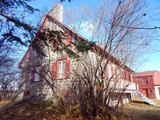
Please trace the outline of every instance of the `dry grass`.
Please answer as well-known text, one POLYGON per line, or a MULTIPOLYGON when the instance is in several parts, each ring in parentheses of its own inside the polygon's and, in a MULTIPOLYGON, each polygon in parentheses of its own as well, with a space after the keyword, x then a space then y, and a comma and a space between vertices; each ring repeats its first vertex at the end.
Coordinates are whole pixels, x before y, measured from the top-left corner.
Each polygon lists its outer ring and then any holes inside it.
MULTIPOLYGON (((53 103, 49 102, 39 102, 39 103, 31 101, 27 101, 16 104, 12 104, 8 105, 2 109, 0 109, 0 120, 11 120, 9 119, 18 120, 25 120, 26 118, 29 120, 87 120, 81 116, 80 110, 78 106, 74 106, 71 110, 66 111, 65 108, 58 106, 53 105, 53 103)), ((110 111, 109 113, 103 116, 103 119, 102 118, 101 116, 96 116, 93 120, 130 120, 127 115, 124 115, 119 112, 117 112, 117 115, 116 115, 110 111), (116 117, 117 116, 119 117, 116 117)), ((86 119, 89 120, 91 119, 86 119)))
POLYGON ((25 120, 27 118, 29 120, 44 120, 44 118, 49 118, 45 120, 51 120, 56 118, 53 114, 53 109, 51 103, 47 102, 43 103, 44 104, 40 103, 34 103, 34 102, 32 103, 28 101, 29 102, 26 102, 18 104, 12 105, 11 103, 8 107, 8 105, 5 107, 1 108, 0 113, 0 118, 3 120, 8 120, 12 119, 17 120, 25 120))
MULTIPOLYGON (((78 107, 74 107, 72 110, 67 112, 61 109, 60 106, 55 107, 52 102, 43 102, 39 103, 35 102, 32 101, 32 102, 29 101, 14 105, 11 105, 11 107, 8 107, 8 105, 9 101, 1 101, 0 104, 1 109, 0 114, 0 120, 3 118, 3 120, 12 119, 18 120, 22 120, 27 118, 29 120, 84 120, 83 116, 82 118, 78 107), (7 107, 4 106, 7 105, 7 107)), ((110 120, 160 120, 160 109, 159 105, 160 101, 156 100, 157 106, 153 106, 145 104, 144 103, 139 101, 137 102, 132 102, 119 109, 119 111, 115 114, 116 113, 112 114, 111 119, 107 119, 110 120), (130 118, 127 117, 130 116, 130 118)), ((102 120, 101 117, 97 116, 96 119, 97 120, 102 120)))
MULTIPOLYGON (((126 112, 136 120, 160 120, 160 108, 159 106, 160 104, 155 106, 149 105, 145 103, 141 102, 137 102, 138 101, 134 102, 131 102, 131 103, 124 106, 124 112, 126 112)), ((160 103, 160 101, 156 101, 159 103, 160 103)))
POLYGON ((160 107, 160 100, 154 99, 153 100, 156 104, 157 107, 160 107))
POLYGON ((0 108, 1 108, 9 104, 11 102, 7 100, 3 100, 1 101, 0 102, 0 108))

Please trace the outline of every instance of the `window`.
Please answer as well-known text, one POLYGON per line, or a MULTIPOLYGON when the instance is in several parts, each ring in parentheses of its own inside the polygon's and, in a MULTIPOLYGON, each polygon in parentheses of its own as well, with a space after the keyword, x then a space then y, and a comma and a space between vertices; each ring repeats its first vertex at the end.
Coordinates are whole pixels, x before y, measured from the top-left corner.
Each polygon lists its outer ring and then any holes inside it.
POLYGON ((148 84, 148 82, 147 78, 142 78, 141 80, 142 84, 148 84))
POLYGON ((37 53, 36 49, 33 49, 33 58, 36 58, 37 57, 37 53))
POLYGON ((108 76, 110 79, 112 75, 111 66, 112 65, 108 64, 108 76))
POLYGON ((119 75, 120 73, 120 78, 123 79, 124 79, 124 70, 122 69, 120 69, 119 73, 120 71, 119 75))
POLYGON ((65 78, 66 72, 66 60, 61 60, 63 61, 58 61, 57 64, 57 79, 60 79, 65 78))
POLYGON ((124 79, 127 80, 127 71, 125 69, 124 74, 124 79))
POLYGON ((30 79, 31 83, 37 82, 43 79, 44 76, 45 66, 43 65, 39 66, 36 67, 34 66, 31 67, 30 72, 31 72, 30 75, 30 79))
POLYGON ((121 78, 121 74, 119 66, 118 68, 117 66, 116 75, 119 80, 121 78))
POLYGON ((68 79, 69 78, 70 70, 70 58, 68 57, 64 57, 66 58, 59 59, 56 61, 52 63, 52 76, 53 80, 58 79, 68 79))
POLYGON ((53 48, 51 48, 55 51, 59 49, 59 45, 58 40, 54 39, 52 42, 53 48))
POLYGON ((112 76, 115 78, 116 71, 115 70, 115 65, 112 64, 111 67, 112 76))
POLYGON ((24 91, 23 96, 25 96, 25 97, 29 96, 30 92, 28 91, 24 91))
POLYGON ((125 79, 130 81, 131 79, 130 72, 129 71, 125 71, 125 79))
POLYGON ((66 45, 70 45, 72 41, 72 38, 69 32, 68 31, 66 41, 66 45))
POLYGON ((40 81, 40 73, 41 67, 35 67, 34 78, 34 80, 35 82, 40 81))

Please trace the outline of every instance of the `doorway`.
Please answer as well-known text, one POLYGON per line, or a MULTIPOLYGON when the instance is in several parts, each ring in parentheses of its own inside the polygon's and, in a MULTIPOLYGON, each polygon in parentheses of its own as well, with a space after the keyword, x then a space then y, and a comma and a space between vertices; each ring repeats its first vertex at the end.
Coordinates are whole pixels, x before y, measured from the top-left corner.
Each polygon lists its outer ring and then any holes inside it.
POLYGON ((142 94, 146 96, 147 97, 149 97, 148 92, 148 90, 146 89, 142 89, 142 94))

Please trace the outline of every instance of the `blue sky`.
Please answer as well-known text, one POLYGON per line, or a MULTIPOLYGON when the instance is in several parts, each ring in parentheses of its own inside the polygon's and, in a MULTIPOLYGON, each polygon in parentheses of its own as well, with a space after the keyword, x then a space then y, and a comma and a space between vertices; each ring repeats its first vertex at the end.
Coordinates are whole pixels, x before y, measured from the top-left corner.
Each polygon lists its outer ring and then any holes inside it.
MULTIPOLYGON (((151 46, 149 51, 147 53, 143 59, 143 63, 141 65, 137 70, 140 71, 160 70, 160 30, 156 30, 155 32, 154 30, 155 36, 152 38, 153 42, 149 45, 151 46)), ((160 26, 160 0, 147 0, 144 13, 145 12, 147 13, 146 20, 149 24, 150 27, 159 26, 160 26)), ((31 5, 37 8, 42 12, 42 16, 48 11, 52 8, 53 8, 55 4, 54 0, 36 0, 32 2, 31 5)), ((73 1, 69 3, 70 2, 65 2, 63 3, 64 7, 64 10, 70 7, 78 7, 86 5, 92 7, 96 6, 101 0, 73 0, 73 1)), ((39 22, 37 21, 41 19, 42 18, 37 16, 34 18, 34 22, 39 22), (39 19, 36 18, 38 17, 39 19)))
MULTIPOLYGON (((140 69, 141 71, 146 70, 160 70, 160 30, 156 30, 155 32, 155 36, 152 39, 153 41, 150 46, 151 46, 151 52, 148 52, 148 54, 146 54, 146 60, 144 64, 145 65, 142 65, 140 69)), ((155 26, 160 26, 160 0, 147 0, 147 7, 146 9, 147 15, 149 19, 150 25, 154 27, 155 26)))

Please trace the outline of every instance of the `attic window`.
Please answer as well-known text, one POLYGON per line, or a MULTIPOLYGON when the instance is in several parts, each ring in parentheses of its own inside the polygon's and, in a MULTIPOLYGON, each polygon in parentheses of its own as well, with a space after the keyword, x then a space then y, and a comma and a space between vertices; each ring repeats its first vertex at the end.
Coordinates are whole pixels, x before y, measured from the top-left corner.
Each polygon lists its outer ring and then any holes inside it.
POLYGON ((59 45, 58 40, 53 40, 52 43, 53 49, 54 51, 59 49, 59 45))
POLYGON ((71 44, 72 40, 72 38, 70 34, 70 32, 68 32, 66 38, 66 44, 67 46, 71 44))

